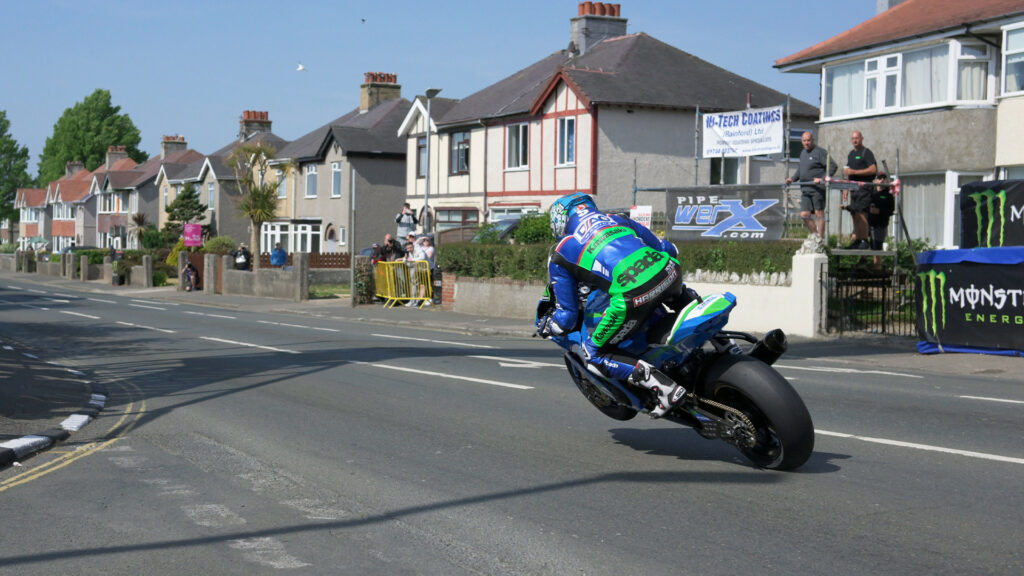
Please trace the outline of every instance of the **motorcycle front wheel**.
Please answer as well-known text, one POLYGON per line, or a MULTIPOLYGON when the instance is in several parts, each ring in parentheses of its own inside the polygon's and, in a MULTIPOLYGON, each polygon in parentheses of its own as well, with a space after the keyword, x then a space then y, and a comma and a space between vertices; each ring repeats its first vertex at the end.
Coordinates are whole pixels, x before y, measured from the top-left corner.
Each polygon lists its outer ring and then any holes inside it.
POLYGON ((729 356, 712 369, 698 394, 742 412, 753 426, 753 445, 737 445, 738 449, 757 466, 777 470, 793 470, 804 464, 813 452, 814 442, 814 427, 809 413, 801 398, 784 377, 761 361, 745 356, 729 356))

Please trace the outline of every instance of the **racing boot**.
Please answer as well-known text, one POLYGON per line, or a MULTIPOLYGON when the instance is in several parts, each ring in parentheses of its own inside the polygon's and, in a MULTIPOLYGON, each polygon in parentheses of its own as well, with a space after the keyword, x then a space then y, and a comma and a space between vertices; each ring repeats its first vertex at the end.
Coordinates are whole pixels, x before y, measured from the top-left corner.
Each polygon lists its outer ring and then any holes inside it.
POLYGON ((686 389, 673 381, 667 376, 645 361, 639 360, 628 380, 630 384, 638 387, 655 391, 658 398, 658 405, 650 411, 651 418, 660 418, 679 402, 686 393, 686 389))

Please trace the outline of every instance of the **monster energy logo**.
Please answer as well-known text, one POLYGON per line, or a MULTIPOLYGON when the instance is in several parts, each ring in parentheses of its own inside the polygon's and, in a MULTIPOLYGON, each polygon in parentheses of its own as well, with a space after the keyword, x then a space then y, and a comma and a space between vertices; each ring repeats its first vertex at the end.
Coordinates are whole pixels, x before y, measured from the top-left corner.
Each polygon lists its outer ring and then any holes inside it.
POLYGON ((946 273, 931 270, 925 273, 918 273, 922 297, 922 320, 925 332, 936 335, 939 328, 944 329, 946 324, 945 290, 946 280, 946 273))
POLYGON ((1005 213, 1006 201, 1006 190, 996 192, 990 189, 982 192, 972 193, 968 195, 975 203, 975 213, 977 221, 977 234, 978 246, 992 247, 992 234, 997 214, 995 204, 998 199, 999 239, 997 246, 1003 246, 1004 242, 1006 217, 1005 213), (987 212, 988 218, 987 228, 983 226, 983 215, 987 212), (983 228, 985 231, 983 241, 983 228))

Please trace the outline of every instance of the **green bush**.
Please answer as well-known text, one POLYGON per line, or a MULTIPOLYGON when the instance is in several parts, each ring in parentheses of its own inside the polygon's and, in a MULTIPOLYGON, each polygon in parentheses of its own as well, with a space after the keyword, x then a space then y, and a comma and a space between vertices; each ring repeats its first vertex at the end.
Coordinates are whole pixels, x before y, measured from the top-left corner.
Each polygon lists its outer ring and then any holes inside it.
POLYGON ((217 236, 206 241, 200 251, 205 253, 216 254, 226 254, 235 250, 238 245, 230 236, 217 236))
POLYGON ((156 270, 154 269, 152 277, 152 283, 154 287, 163 286, 167 284, 167 280, 168 276, 165 272, 156 270))
POLYGON ((518 244, 550 244, 556 241, 550 229, 550 223, 549 212, 537 214, 528 214, 524 215, 518 228, 512 234, 518 244))
POLYGON ((0 245, 0 253, 16 253, 18 246, 14 243, 4 243, 0 245))
POLYGON ((104 258, 110 255, 110 250, 104 249, 96 249, 94 250, 84 250, 75 252, 76 256, 80 256, 84 255, 88 257, 88 263, 91 265, 99 265, 103 264, 104 258))
POLYGON ((155 226, 150 225, 144 227, 140 232, 139 237, 139 241, 142 246, 147 249, 154 250, 166 247, 163 235, 155 226))
MULTIPOLYGON (((543 280, 547 278, 547 261, 552 244, 513 245, 468 243, 444 244, 437 252, 437 262, 440 269, 457 275, 482 278, 501 277, 523 280, 543 280)), ((680 251, 679 258, 681 269, 685 272, 700 270, 744 274, 764 271, 770 273, 791 271, 793 256, 800 246, 800 242, 781 240, 772 242, 726 242, 716 241, 685 243, 679 244, 680 251)))

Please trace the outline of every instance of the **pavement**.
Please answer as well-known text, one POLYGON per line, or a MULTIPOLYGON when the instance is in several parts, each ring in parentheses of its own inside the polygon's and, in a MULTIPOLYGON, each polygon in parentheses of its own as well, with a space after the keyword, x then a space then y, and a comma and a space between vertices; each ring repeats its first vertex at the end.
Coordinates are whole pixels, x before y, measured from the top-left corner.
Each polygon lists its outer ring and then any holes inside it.
MULTIPOLYGON (((0 470, 64 440, 87 424, 106 404, 106 391, 86 374, 55 362, 57 351, 32 349, 28 344, 0 337, 0 470)), ((290 314, 412 328, 424 328, 468 334, 529 338, 535 332, 531 320, 492 317, 443 311, 436 307, 416 308, 384 308, 379 304, 352 306, 348 298, 322 299, 297 302, 266 298, 217 295, 204 292, 178 292, 174 286, 144 289, 42 276, 3 272, 1 278, 36 284, 42 290, 78 290, 153 300, 164 300, 200 306, 257 312, 290 314)), ((1021 358, 973 354, 922 355, 915 350, 916 339, 853 334, 846 334, 840 337, 790 338, 790 351, 782 359, 817 358, 825 360, 842 372, 844 364, 869 365, 880 371, 891 370, 929 374, 960 374, 965 377, 980 376, 1024 384, 1020 374, 1024 362, 1021 358)))

